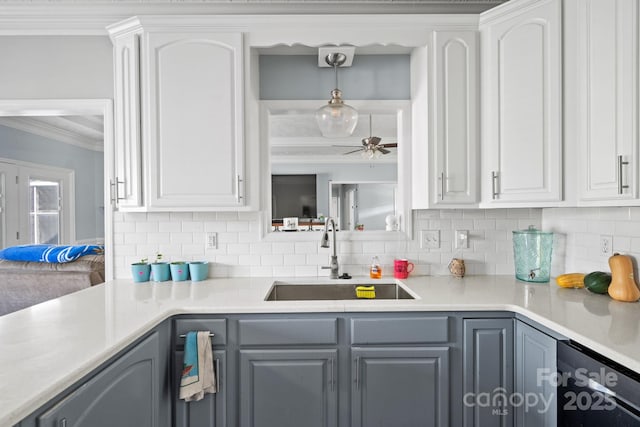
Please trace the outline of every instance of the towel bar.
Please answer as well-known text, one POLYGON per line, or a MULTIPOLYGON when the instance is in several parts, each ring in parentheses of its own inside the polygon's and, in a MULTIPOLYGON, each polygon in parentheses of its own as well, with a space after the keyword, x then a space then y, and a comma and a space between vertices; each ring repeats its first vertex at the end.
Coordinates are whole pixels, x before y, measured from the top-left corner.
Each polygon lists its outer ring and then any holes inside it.
MULTIPOLYGON (((180 336, 179 334, 179 338, 186 338, 186 334, 181 334, 180 336)), ((215 335, 216 334, 210 333, 209 332, 209 337, 214 337, 215 335)))

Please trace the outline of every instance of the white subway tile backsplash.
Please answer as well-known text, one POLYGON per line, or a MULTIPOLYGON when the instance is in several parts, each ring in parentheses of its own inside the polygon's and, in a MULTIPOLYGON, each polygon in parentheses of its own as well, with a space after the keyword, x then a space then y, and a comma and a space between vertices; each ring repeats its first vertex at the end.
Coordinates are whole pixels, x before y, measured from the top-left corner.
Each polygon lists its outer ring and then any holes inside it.
POLYGON ((192 233, 180 232, 173 232, 171 233, 170 234, 171 244, 177 245, 193 243, 193 237, 194 237, 192 233))
MULTIPOLYGON (((190 212, 166 213, 115 213, 114 218, 114 242, 116 277, 130 278, 129 264, 143 257, 153 257, 157 248, 169 260, 184 260, 207 259, 212 263, 211 272, 212 277, 275 276, 297 277, 327 277, 330 271, 320 269, 324 265, 328 265, 333 248, 320 248, 320 233, 297 234, 290 240, 264 240, 261 236, 261 214, 254 212, 220 212, 216 213, 190 212), (204 249, 204 232, 218 232, 218 249, 204 249)), ((414 274, 449 275, 448 264, 452 256, 465 259, 468 274, 513 274, 512 230, 525 228, 530 224, 542 227, 542 209, 516 209, 474 210, 452 209, 448 210, 420 210, 414 212, 414 240, 361 240, 360 235, 355 241, 339 234, 337 251, 342 272, 348 272, 353 275, 367 275, 372 256, 379 255, 385 276, 391 277, 394 258, 406 258, 415 264, 414 274), (437 249, 422 249, 418 240, 419 232, 424 229, 440 229, 441 247, 437 249), (469 230, 469 249, 454 249, 453 243, 455 229, 469 230)), ((557 224, 565 221, 564 212, 550 210, 549 216, 557 224)), ((623 243, 631 248, 640 246, 640 234, 636 240, 632 238, 623 243)))
POLYGON ((178 221, 173 222, 171 221, 163 221, 165 220, 158 222, 158 231, 163 232, 178 232, 182 231, 182 223, 178 221))
POLYGON ((187 233, 203 233, 204 231, 204 223, 199 221, 183 221, 182 224, 182 230, 180 231, 187 233))

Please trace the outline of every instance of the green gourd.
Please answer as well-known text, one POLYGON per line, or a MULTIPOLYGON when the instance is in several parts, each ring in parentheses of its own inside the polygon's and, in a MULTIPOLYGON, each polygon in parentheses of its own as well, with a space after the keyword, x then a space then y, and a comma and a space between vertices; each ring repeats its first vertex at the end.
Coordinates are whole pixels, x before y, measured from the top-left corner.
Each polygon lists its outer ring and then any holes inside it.
POLYGON ((596 271, 586 275, 584 278, 584 284, 585 288, 594 293, 601 294, 607 294, 610 283, 611 283, 612 277, 609 273, 600 271, 596 271))

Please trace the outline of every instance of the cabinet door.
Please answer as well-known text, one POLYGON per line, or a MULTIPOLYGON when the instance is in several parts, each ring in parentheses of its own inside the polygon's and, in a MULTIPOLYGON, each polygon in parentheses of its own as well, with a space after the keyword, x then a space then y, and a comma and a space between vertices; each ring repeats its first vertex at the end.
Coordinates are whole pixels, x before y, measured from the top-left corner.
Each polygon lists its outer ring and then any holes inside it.
POLYGON ((126 427, 153 427, 165 424, 165 420, 159 419, 161 389, 167 381, 160 376, 167 369, 160 366, 160 340, 157 332, 155 332, 121 357, 37 419, 38 426, 45 427, 111 427, 115 425, 126 427))
POLYGON ((143 47, 143 78, 145 93, 143 108, 148 114, 143 133, 144 145, 148 150, 147 162, 149 183, 148 203, 150 208, 221 208, 242 206, 244 202, 242 193, 243 169, 243 49, 241 33, 160 33, 150 32, 143 47))
POLYGON ((432 181, 435 185, 433 192, 435 205, 459 204, 473 204, 478 202, 478 154, 479 139, 477 94, 479 89, 477 83, 479 72, 478 55, 478 33, 474 31, 436 31, 433 50, 435 71, 434 106, 434 171, 436 175, 432 181))
POLYGON ((214 369, 217 387, 217 392, 213 394, 206 394, 202 400, 198 401, 186 402, 179 398, 179 386, 182 373, 184 354, 182 350, 175 353, 173 376, 176 387, 174 391, 175 408, 174 421, 174 427, 226 427, 226 351, 222 350, 213 350, 214 365, 214 369))
POLYGON ((504 14, 494 11, 485 12, 481 17, 482 49, 483 54, 482 65, 483 91, 482 127, 483 165, 482 170, 483 202, 493 205, 520 202, 526 202, 528 206, 538 205, 544 206, 546 202, 557 202, 562 200, 562 125, 561 0, 542 0, 515 7, 504 14))
POLYGON ((275 349, 271 350, 240 350, 240 427, 324 427, 337 426, 337 386, 336 382, 337 368, 337 349, 307 349, 303 350, 291 349, 275 349))
POLYGON ((463 382, 464 427, 506 427, 514 425, 513 410, 508 403, 508 398, 513 394, 513 319, 464 319, 463 382))
POLYGON ((351 406, 353 427, 384 426, 404 427, 427 426, 436 426, 449 427, 449 349, 445 347, 389 347, 387 348, 352 348, 352 395, 351 406))
POLYGON ((557 374, 556 359, 556 340, 545 334, 519 321, 516 324, 515 375, 515 390, 517 395, 526 397, 535 396, 535 407, 532 400, 525 400, 525 404, 515 407, 516 425, 520 427, 555 427, 557 423, 556 388, 552 382, 552 375, 557 374))
POLYGON ((578 30, 578 91, 578 135, 581 201, 634 199, 638 197, 637 180, 637 161, 638 139, 637 129, 638 71, 638 0, 583 0, 577 2, 578 18, 577 26, 578 30))
POLYGON ((113 181, 112 195, 118 208, 124 210, 131 207, 142 207, 142 169, 140 123, 140 101, 139 34, 130 34, 114 40, 114 75, 115 83, 114 106, 114 124, 115 128, 114 149, 115 176, 113 181))

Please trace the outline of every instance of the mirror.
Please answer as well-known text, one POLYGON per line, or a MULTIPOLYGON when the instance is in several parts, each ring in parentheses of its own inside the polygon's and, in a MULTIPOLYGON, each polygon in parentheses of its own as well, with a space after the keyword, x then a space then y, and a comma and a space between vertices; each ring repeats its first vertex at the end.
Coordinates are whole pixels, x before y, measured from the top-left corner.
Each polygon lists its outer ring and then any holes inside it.
POLYGON ((396 217, 397 213, 395 204, 397 188, 397 182, 368 182, 330 182, 330 192, 329 197, 330 205, 329 212, 331 217, 335 218, 340 230, 355 230, 359 231, 374 230, 397 231, 396 217))
POLYGON ((399 164, 408 165, 410 117, 410 101, 349 101, 359 111, 360 119, 352 136, 347 138, 323 138, 314 117, 316 108, 327 100, 313 101, 261 101, 261 147, 269 147, 264 166, 268 174, 263 181, 263 198, 266 214, 269 218, 266 225, 267 231, 310 231, 322 229, 326 216, 334 217, 342 231, 363 232, 408 231, 407 178, 409 167, 400 168, 399 164), (364 149, 362 140, 372 136, 381 138, 380 144, 390 145, 383 152, 373 153, 364 149), (392 226, 387 227, 388 218, 392 226), (296 224, 290 221, 296 217, 296 224))

